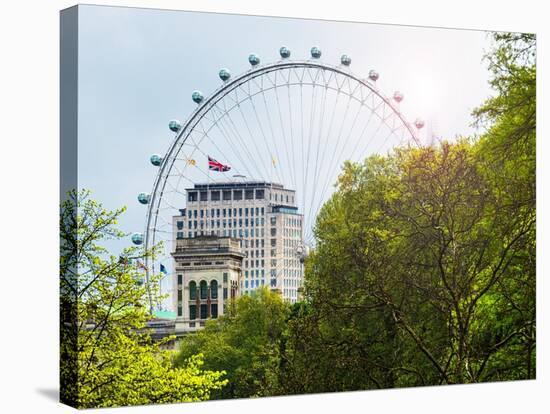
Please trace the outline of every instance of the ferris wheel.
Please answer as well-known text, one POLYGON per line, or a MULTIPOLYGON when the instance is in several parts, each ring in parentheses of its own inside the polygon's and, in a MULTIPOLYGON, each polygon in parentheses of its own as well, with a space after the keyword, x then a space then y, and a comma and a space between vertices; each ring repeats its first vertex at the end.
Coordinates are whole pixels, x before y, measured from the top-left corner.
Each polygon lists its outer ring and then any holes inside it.
POLYGON ((169 261, 176 230, 173 219, 186 205, 186 190, 197 183, 235 182, 252 181, 281 184, 295 191, 298 210, 303 216, 302 246, 294 250, 302 262, 306 251, 315 244, 314 226, 318 211, 332 194, 344 161, 361 161, 371 154, 384 154, 401 145, 420 145, 419 132, 425 124, 420 118, 409 124, 399 109, 404 96, 399 90, 387 96, 377 86, 379 72, 371 69, 365 78, 351 72, 351 57, 342 55, 338 66, 321 62, 321 50, 317 47, 311 48, 309 59, 291 60, 291 51, 286 47, 280 47, 278 61, 262 64, 258 55, 249 54, 250 69, 234 78, 227 68, 219 70, 220 87, 207 96, 197 90, 192 92, 191 99, 198 105, 185 122, 169 121, 169 128, 175 135, 165 155, 152 154, 150 161, 158 170, 150 193, 145 192, 138 194, 138 201, 147 206, 145 232, 132 234, 133 243, 149 249, 162 242, 161 252, 146 263, 146 279, 152 274, 158 274, 162 263, 169 261), (207 160, 210 156, 230 166, 231 170, 223 173, 210 171, 207 160))

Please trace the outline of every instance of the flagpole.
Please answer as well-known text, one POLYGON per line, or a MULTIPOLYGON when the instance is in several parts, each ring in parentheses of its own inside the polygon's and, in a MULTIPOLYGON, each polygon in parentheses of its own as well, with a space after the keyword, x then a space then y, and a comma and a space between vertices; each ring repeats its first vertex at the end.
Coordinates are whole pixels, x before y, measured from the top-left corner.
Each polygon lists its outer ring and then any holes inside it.
MULTIPOLYGON (((207 198, 208 196, 210 181, 210 166, 208 166, 207 177, 207 198)), ((207 223, 206 227, 207 231, 207 236, 208 234, 209 229, 208 226, 208 221, 207 219, 207 223)), ((212 231, 211 229, 210 231, 212 231)))

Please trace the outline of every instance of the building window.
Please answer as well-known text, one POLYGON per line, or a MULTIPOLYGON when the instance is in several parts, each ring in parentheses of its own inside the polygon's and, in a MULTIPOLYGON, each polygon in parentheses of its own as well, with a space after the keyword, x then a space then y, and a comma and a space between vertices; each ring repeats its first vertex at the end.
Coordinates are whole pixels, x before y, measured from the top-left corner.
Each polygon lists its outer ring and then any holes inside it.
POLYGON ((211 304, 211 317, 213 318, 217 318, 218 316, 218 304, 211 304))
POLYGON ((228 295, 228 288, 224 287, 223 290, 223 299, 227 299, 228 295))
POLYGON ((211 201, 219 201, 220 199, 220 191, 211 191, 211 201))
POLYGON ((233 200, 242 200, 242 190, 234 190, 233 193, 233 200))
POLYGON ((218 284, 216 280, 212 280, 211 283, 210 287, 211 295, 211 299, 217 299, 218 297, 218 284))
POLYGON ((208 308, 207 304, 201 304, 200 307, 200 319, 206 319, 208 316, 208 308))
POLYGON ((189 284, 189 299, 192 300, 196 300, 196 283, 195 281, 191 281, 189 284))
POLYGON ((276 225, 276 217, 274 216, 273 215, 270 219, 271 226, 272 225, 276 225))
POLYGON ((208 192, 206 191, 201 191, 200 194, 200 201, 207 201, 208 199, 208 192))
POLYGON ((182 292, 183 294, 182 290, 178 290, 177 295, 177 300, 179 305, 181 305, 182 301, 182 292))
POLYGON ((184 233, 182 232, 177 232, 177 237, 175 238, 179 239, 183 239, 184 237, 184 233))
POLYGON ((205 282, 204 280, 200 282, 200 299, 207 299, 208 290, 208 286, 206 280, 205 282))
POLYGON ((182 275, 180 274, 178 274, 177 277, 178 288, 181 288, 182 282, 182 275))
POLYGON ((224 201, 231 200, 231 190, 224 190, 223 193, 223 199, 224 201))
POLYGON ((229 273, 225 272, 223 274, 223 283, 228 283, 228 274, 229 273))
POLYGON ((188 201, 191 202, 197 201, 197 197, 198 195, 196 191, 192 191, 188 193, 188 201))
POLYGON ((178 316, 182 316, 182 307, 180 306, 178 306, 178 316))
POLYGON ((276 236, 276 228, 271 228, 271 234, 272 238, 274 236, 276 236))
POLYGON ((189 315, 190 320, 195 320, 196 318, 196 305, 190 305, 189 307, 189 311, 190 317, 189 315))
POLYGON ((248 200, 252 200, 254 197, 254 190, 252 189, 248 189, 250 190, 245 190, 245 199, 248 200))
POLYGON ((265 194, 263 189, 257 189, 256 192, 256 199, 264 199, 265 194))
POLYGON ((178 230, 182 230, 183 228, 184 222, 182 221, 177 221, 177 228, 178 230))

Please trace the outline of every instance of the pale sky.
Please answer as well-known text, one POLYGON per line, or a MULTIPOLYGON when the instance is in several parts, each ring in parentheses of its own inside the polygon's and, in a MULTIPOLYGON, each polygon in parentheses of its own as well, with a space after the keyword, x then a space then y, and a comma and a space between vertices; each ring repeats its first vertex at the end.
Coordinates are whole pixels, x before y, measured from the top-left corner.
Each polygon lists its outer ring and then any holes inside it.
MULTIPOLYGON (((323 52, 321 61, 337 65, 342 53, 352 56, 352 72, 366 77, 370 69, 376 69, 381 74, 377 86, 388 95, 399 89, 405 96, 400 109, 410 121, 422 116, 438 135, 447 138, 474 133, 470 113, 489 96, 488 71, 482 57, 491 45, 487 32, 478 31, 424 28, 404 26, 323 21, 93 6, 79 6, 79 187, 93 190, 93 197, 111 209, 126 205, 128 210, 119 223, 123 231, 143 231, 146 208, 138 203, 136 197, 140 191, 150 192, 157 170, 149 161, 150 154, 165 152, 173 137, 166 125, 170 119, 185 120, 197 106, 191 99, 192 90, 199 89, 206 95, 220 86, 218 70, 226 66, 236 75, 250 68, 247 58, 250 53, 258 53, 263 63, 279 60, 278 50, 282 45, 291 49, 293 58, 308 59, 311 46, 318 46, 323 52)), ((109 245, 115 252, 130 243, 129 239, 109 245)))

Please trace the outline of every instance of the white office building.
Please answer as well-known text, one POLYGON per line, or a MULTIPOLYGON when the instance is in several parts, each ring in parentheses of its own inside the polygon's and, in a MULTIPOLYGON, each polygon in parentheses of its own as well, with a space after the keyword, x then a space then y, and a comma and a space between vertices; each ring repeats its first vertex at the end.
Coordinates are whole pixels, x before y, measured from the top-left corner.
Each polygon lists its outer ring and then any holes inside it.
MULTIPOLYGON (((286 189, 282 184, 255 182, 237 182, 197 184, 192 188, 186 189, 187 204, 173 220, 175 240, 173 246, 177 245, 177 240, 207 236, 229 237, 239 240, 244 256, 242 263, 242 274, 239 281, 239 294, 249 294, 256 288, 265 285, 281 293, 284 299, 292 303, 299 299, 299 290, 303 282, 303 266, 296 253, 303 240, 303 215, 298 212, 294 190, 286 189)), ((177 279, 174 283, 176 289, 177 279)))

